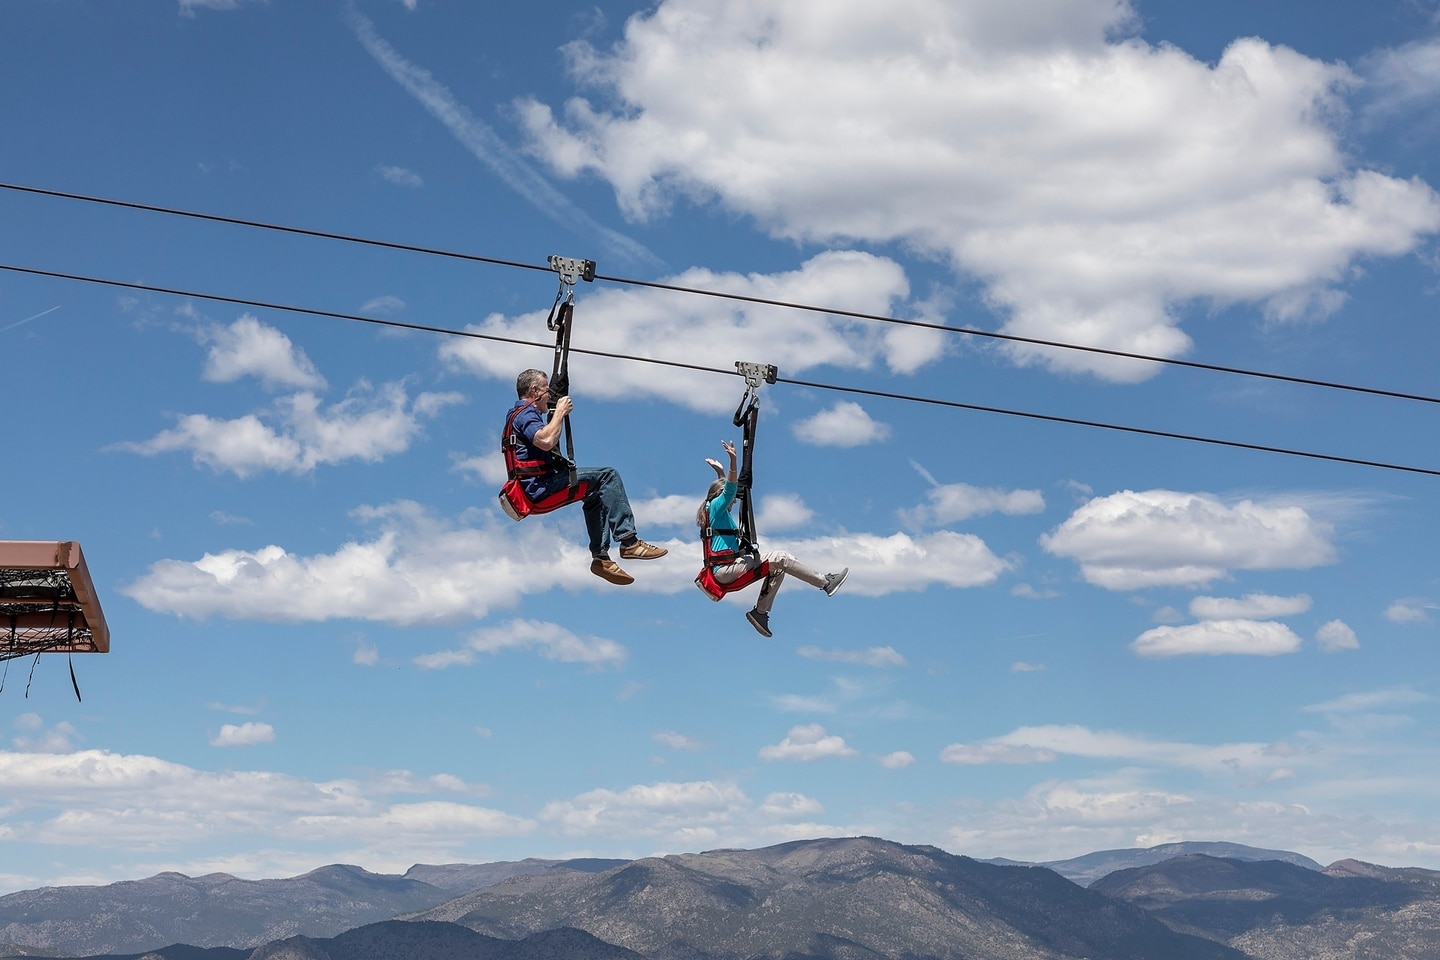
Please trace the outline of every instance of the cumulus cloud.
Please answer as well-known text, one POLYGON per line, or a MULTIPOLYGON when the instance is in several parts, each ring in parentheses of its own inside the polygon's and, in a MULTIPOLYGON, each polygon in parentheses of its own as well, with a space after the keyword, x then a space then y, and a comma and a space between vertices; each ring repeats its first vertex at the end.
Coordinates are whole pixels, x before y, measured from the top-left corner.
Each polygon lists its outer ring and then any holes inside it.
POLYGON ((1156 658, 1188 655, 1223 655, 1228 654, 1270 656, 1292 653, 1300 649, 1302 641, 1290 628, 1278 621, 1232 620, 1211 620, 1189 625, 1156 627, 1142 634, 1132 642, 1131 647, 1139 656, 1156 658))
POLYGON ((1305 712, 1332 714, 1366 713, 1410 706, 1431 701, 1432 697, 1419 691, 1407 688, 1390 688, 1349 694, 1327 701, 1302 707, 1305 712))
POLYGON ((1437 605, 1425 601, 1409 600, 1397 600, 1388 606, 1384 612, 1386 619, 1396 623, 1409 623, 1428 622, 1430 618, 1428 611, 1437 605))
MULTIPOLYGON (((895 372, 909 373, 943 354, 943 339, 924 352, 900 348, 877 323, 718 298, 700 298, 655 288, 605 288, 588 293, 583 306, 587 347, 597 351, 689 363, 697 356, 715 356, 716 343, 764 342, 766 359, 790 375, 822 366, 868 370, 878 356, 895 372)), ((888 314, 900 308, 910 290, 903 269, 892 260, 855 251, 830 251, 815 256, 795 270, 774 274, 718 273, 697 267, 665 280, 669 284, 707 289, 738 296, 807 303, 824 296, 830 304, 865 313, 888 314)), ((572 396, 606 399, 656 397, 705 413, 732 413, 744 387, 734 377, 602 357, 587 358, 587 375, 572 382, 572 396)), ((535 365, 541 354, 535 347, 454 337, 439 346, 440 357, 454 367, 482 377, 513 383, 516 371, 535 365)), ((546 308, 511 318, 495 313, 468 331, 534 343, 544 341, 546 308)), ((727 363, 717 363, 716 369, 730 369, 727 363)))
POLYGON ((911 509, 902 509, 897 512, 902 522, 911 528, 924 528, 944 525, 980 515, 997 512, 1009 515, 1035 514, 1044 511, 1045 504, 1042 494, 1036 490, 1007 490, 996 488, 979 488, 963 483, 944 484, 934 483, 932 478, 932 487, 927 493, 928 503, 911 509))
POLYGON ((1013 565, 995 556, 979 537, 940 530, 926 536, 857 534, 841 537, 822 537, 795 541, 771 539, 765 547, 790 552, 811 567, 823 572, 849 566, 850 574, 843 589, 847 595, 880 596, 895 592, 918 591, 936 584, 953 587, 972 587, 990 584, 1013 565))
POLYGON ((424 186, 424 180, 420 175, 404 167, 393 165, 380 165, 375 168, 381 178, 390 184, 411 189, 417 189, 424 186))
MULTIPOLYGON (((393 625, 436 624, 482 618, 493 609, 513 606, 525 594, 557 588, 588 589, 603 584, 589 573, 589 552, 548 518, 531 518, 519 526, 491 511, 477 512, 458 521, 437 518, 414 502, 402 502, 358 509, 356 518, 379 529, 370 539, 349 541, 330 553, 298 556, 275 544, 257 549, 232 549, 206 554, 196 561, 161 560, 121 591, 153 611, 200 618, 210 616, 288 622, 308 622, 345 618, 382 621, 393 625)), ((691 586, 692 570, 672 565, 658 569, 629 588, 674 593, 691 586)))
POLYGON ((941 751, 940 758, 942 762, 961 765, 1020 764, 1045 763, 1054 761, 1058 756, 1054 751, 1021 745, 1015 746, 993 742, 981 744, 950 744, 941 751))
POLYGON ((246 313, 228 327, 216 326, 202 334, 211 344, 203 371, 204 379, 211 382, 230 383, 249 375, 258 378, 266 388, 298 388, 323 391, 327 384, 305 352, 294 345, 284 333, 260 321, 252 315, 246 313))
POLYGON ((275 734, 273 727, 269 724, 261 722, 247 722, 239 725, 229 724, 222 725, 217 735, 211 738, 209 742, 211 746, 220 747, 250 746, 274 742, 275 734))
POLYGON ((887 424, 875 422, 859 404, 842 400, 829 409, 795 423, 792 429, 796 437, 804 443, 819 446, 854 447, 883 441, 889 437, 891 430, 887 424))
POLYGON ((797 651, 800 656, 817 660, 878 667, 900 667, 906 665, 906 659, 890 646, 872 647, 861 650, 853 650, 832 648, 828 650, 813 646, 803 646, 797 651))
POLYGON ((704 835, 718 825, 728 823, 738 810, 748 805, 748 799, 734 782, 695 781, 682 783, 668 782, 632 786, 620 791, 598 789, 583 793, 570 800, 546 803, 538 817, 567 835, 602 835, 613 832, 651 837, 672 833, 704 835))
MULTIPOLYGON (((1440 198, 1425 184, 1354 166, 1339 128, 1354 74, 1253 37, 1234 41, 1212 65, 1170 45, 1153 46, 1128 34, 1137 20, 1129 0, 899 0, 889 5, 665 0, 628 20, 623 41, 605 51, 578 40, 567 47, 572 73, 599 96, 569 100, 562 116, 533 99, 517 104, 535 148, 561 176, 597 174, 609 181, 623 210, 632 218, 660 217, 677 199, 711 201, 752 218, 773 236, 809 242, 903 242, 947 257, 958 273, 979 279, 1009 333, 1165 356, 1186 353, 1191 340, 1179 327, 1180 307, 1196 299, 1260 304, 1277 321, 1324 314, 1344 299, 1338 286, 1360 258, 1405 254, 1440 226, 1440 198), (807 102, 803 118, 790 107, 807 102)), ((1154 364, 1015 345, 1005 348, 1017 360, 1133 381, 1154 374, 1154 364)))
POLYGON ((800 496, 792 494, 770 494, 760 496, 756 510, 756 528, 767 533, 779 530, 786 530, 804 526, 812 519, 813 513, 800 496))
POLYGON ((1192 616, 1205 620, 1264 619, 1296 615, 1310 609, 1312 599, 1304 593, 1291 597, 1284 597, 1261 594, 1249 594, 1240 599, 1213 597, 1196 597, 1191 601, 1189 609, 1192 616))
POLYGON ((415 664, 426 669, 440 669, 451 666, 472 664, 478 654, 492 654, 513 649, 534 649, 547 660, 595 665, 613 665, 624 661, 627 649, 615 641, 598 637, 581 637, 556 624, 526 620, 512 620, 500 626, 476 631, 467 637, 464 646, 458 649, 425 654, 414 658, 415 664))
POLYGON ((88 750, 68 754, 0 753, 0 781, 6 784, 9 837, 23 842, 90 846, 98 850, 173 849, 187 843, 223 837, 241 838, 257 847, 265 838, 278 847, 329 837, 379 853, 389 848, 442 852, 454 851, 475 837, 520 836, 534 827, 534 821, 467 804, 449 802, 389 803, 389 793, 440 788, 452 793, 459 779, 452 777, 419 778, 390 771, 373 780, 314 781, 269 771, 206 771, 148 756, 88 750))
POLYGON ((769 761, 800 761, 804 762, 833 757, 848 757, 856 755, 856 751, 848 746, 841 736, 827 734, 823 726, 819 724, 793 726, 786 737, 779 744, 763 746, 759 752, 760 758, 769 761))
POLYGON ((11 740, 17 750, 41 753, 69 753, 75 749, 74 742, 79 733, 69 721, 61 721, 47 729, 41 717, 37 714, 28 712, 20 715, 14 721, 15 728, 21 732, 11 740))
POLYGON ((1318 645, 1323 651, 1330 652, 1359 648, 1359 642, 1353 629, 1343 621, 1336 619, 1323 624, 1317 631, 1316 638, 1318 645))
POLYGON ((403 311, 407 305, 403 299, 393 295, 382 295, 366 301, 361 305, 361 313, 369 315, 391 315, 403 311))
POLYGON ((963 764, 1051 762, 1062 755, 1182 768, 1208 773, 1227 774, 1249 771, 1267 772, 1281 765, 1293 751, 1274 749, 1274 745, 1263 743, 1198 744, 1156 740, 1115 731, 1098 731, 1077 725, 1047 725, 1020 728, 1010 733, 976 744, 953 744, 942 750, 941 759, 946 762, 963 764))
POLYGON ((700 741, 674 731, 658 731, 653 733, 651 739, 656 742, 675 750, 682 750, 691 751, 700 749, 703 745, 700 741))
MULTIPOLYGON (((532 517, 519 525, 501 517, 497 508, 471 511, 457 519, 439 518, 412 501, 354 510, 356 519, 379 529, 369 538, 350 540, 328 553, 296 554, 279 545, 219 550, 195 560, 162 559, 120 591, 152 611, 199 618, 211 616, 281 622, 313 622, 334 619, 376 620, 394 625, 439 624, 482 618, 493 610, 513 607, 523 596, 558 589, 577 590, 604 589, 604 583, 589 573, 589 551, 577 540, 567 517, 532 517)), ((930 586, 971 587, 990 583, 1010 567, 974 536, 942 532, 924 537, 863 534, 795 541, 771 540, 766 547, 790 551, 821 570, 852 568, 845 593, 866 596, 921 590, 930 586)), ((628 591, 672 594, 693 590, 694 565, 664 562, 648 565, 628 591)), ((690 538, 662 542, 675 553, 696 548, 690 538)))
POLYGON ((1440 92, 1440 39, 1433 37, 1377 52, 1363 63, 1369 98, 1365 111, 1374 118, 1417 110, 1433 111, 1436 97, 1440 92))
POLYGON ((913 755, 906 751, 901 750, 877 758, 878 762, 883 766, 889 769, 901 769, 913 765, 915 759, 913 755))
POLYGON ((373 463, 407 450, 421 432, 421 422, 448 406, 465 400, 459 393, 421 393, 411 401, 402 383, 388 383, 377 389, 362 381, 345 400, 325 407, 316 395, 307 391, 278 399, 269 411, 228 420, 197 414, 182 415, 175 426, 144 442, 122 442, 113 448, 149 456, 187 450, 195 463, 219 472, 231 472, 242 478, 267 470, 303 474, 321 466, 356 460, 373 463))
POLYGON ((1229 505, 1209 494, 1158 490, 1126 491, 1090 500, 1040 541, 1046 552, 1078 561, 1085 581, 1110 590, 1132 590, 1158 586, 1200 587, 1226 575, 1230 569, 1305 569, 1335 561, 1331 526, 1310 515, 1304 507, 1280 502, 1266 504, 1245 500, 1229 505))

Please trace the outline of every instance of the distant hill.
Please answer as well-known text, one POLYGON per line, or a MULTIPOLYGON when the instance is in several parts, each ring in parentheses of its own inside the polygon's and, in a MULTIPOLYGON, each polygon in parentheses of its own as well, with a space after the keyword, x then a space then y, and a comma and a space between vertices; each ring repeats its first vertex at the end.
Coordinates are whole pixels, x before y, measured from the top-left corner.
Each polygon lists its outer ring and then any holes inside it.
MULTIPOLYGON (((251 881, 219 873, 193 878, 177 873, 163 873, 146 879, 99 886, 48 887, 0 896, 0 943, 20 944, 11 955, 64 956, 134 955, 178 944, 212 947, 249 948, 295 935, 330 937, 350 929, 441 904, 455 896, 518 874, 570 871, 569 862, 593 871, 600 864, 627 861, 526 861, 480 865, 415 866, 404 876, 374 874, 355 866, 329 865, 294 878, 251 881)), ((169 960, 191 960, 187 957, 165 957, 169 960)))
POLYGON ((250 954, 248 960, 645 960, 633 952, 605 943, 582 931, 567 928, 544 931, 519 940, 505 940, 482 935, 462 926, 441 922, 412 922, 391 921, 365 926, 328 939, 297 937, 263 946, 250 954))
POLYGON ((1250 861, 1279 860, 1319 872, 1321 864, 1302 855, 1287 851, 1271 850, 1224 842, 1187 841, 1142 848, 1117 849, 1094 852, 1070 859, 1032 863, 1002 859, 985 861, 1005 865, 1029 865, 1046 867, 1086 887, 1115 870, 1138 868, 1182 856, 1201 855, 1250 861))
POLYGON ((638 860, 599 874, 557 873, 516 877, 411 917, 454 922, 492 936, 513 939, 567 924, 655 960, 866 960, 918 958, 941 960, 1068 960, 1084 957, 1142 960, 1243 960, 1243 954, 1219 943, 1173 931, 1135 907, 1091 892, 1046 869, 989 865, 930 847, 907 846, 871 838, 799 841, 754 851, 730 850, 638 860))
POLYGON ((1090 889, 1141 907, 1174 929, 1212 938, 1240 949, 1259 960, 1331 960, 1365 958, 1392 960, 1440 960, 1440 872, 1379 867, 1354 861, 1341 861, 1319 872, 1278 861, 1250 862, 1201 856, 1186 856, 1139 868, 1118 871, 1093 884, 1090 889))
POLYGON ((528 858, 521 861, 480 864, 414 865, 404 874, 404 878, 420 881, 457 895, 492 885, 515 876, 536 875, 558 868, 586 872, 598 872, 628 863, 628 860, 582 858, 563 860, 551 860, 528 858))

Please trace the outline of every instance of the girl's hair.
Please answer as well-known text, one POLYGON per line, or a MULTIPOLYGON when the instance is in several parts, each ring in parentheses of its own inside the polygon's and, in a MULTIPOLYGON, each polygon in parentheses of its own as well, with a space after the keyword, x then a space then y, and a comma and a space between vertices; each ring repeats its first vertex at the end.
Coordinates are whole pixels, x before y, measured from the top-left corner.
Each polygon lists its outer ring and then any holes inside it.
POLYGON ((696 519, 697 526, 703 530, 708 524, 709 518, 708 503, 723 493, 727 480, 718 477, 708 488, 705 500, 697 510, 696 519))

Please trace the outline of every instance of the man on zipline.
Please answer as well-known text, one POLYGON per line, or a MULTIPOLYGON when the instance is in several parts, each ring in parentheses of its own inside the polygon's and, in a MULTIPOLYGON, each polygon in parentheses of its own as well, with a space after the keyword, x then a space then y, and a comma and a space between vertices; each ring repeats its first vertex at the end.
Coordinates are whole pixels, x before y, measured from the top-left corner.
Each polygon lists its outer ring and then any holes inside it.
MULTIPOLYGON (((561 438, 565 419, 574 406, 569 396, 559 397, 548 423, 544 417, 551 394, 547 373, 529 368, 518 375, 516 385, 518 400, 508 413, 505 442, 511 443, 517 474, 526 495, 536 503, 563 490, 571 485, 571 463, 554 451, 561 438)), ((638 538, 633 513, 620 475, 611 467, 575 467, 574 474, 577 489, 583 489, 583 509, 592 557, 591 572, 613 584, 630 584, 635 579, 609 557, 611 537, 620 544, 620 558, 628 560, 648 560, 663 557, 668 551, 638 538)))

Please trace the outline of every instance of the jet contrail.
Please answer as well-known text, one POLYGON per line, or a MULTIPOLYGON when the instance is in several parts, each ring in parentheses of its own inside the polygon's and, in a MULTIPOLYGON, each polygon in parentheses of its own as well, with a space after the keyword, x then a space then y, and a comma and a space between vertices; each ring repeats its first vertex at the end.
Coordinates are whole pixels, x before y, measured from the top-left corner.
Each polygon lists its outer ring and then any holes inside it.
POLYGON ((61 305, 56 306, 16 322, 0 329, 0 334, 36 319, 40 318, 59 309, 61 305))
POLYGON ((363 47, 391 77, 413 96, 477 158, 512 189, 553 220, 572 229, 578 224, 599 237, 613 253, 633 263, 660 266, 664 263, 640 243, 602 225, 586 214, 541 176, 486 124, 477 118, 442 84, 427 71, 409 62, 379 36, 370 20, 347 4, 345 16, 363 47))

